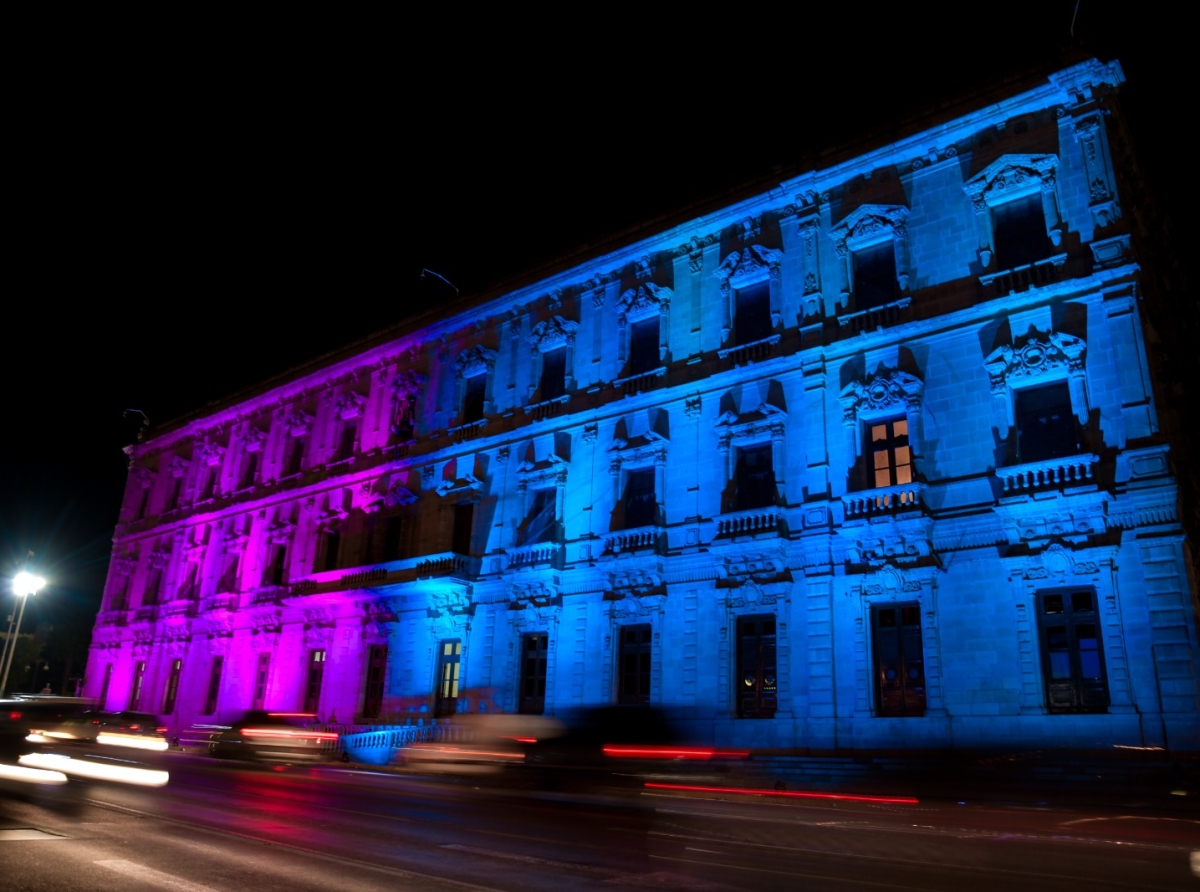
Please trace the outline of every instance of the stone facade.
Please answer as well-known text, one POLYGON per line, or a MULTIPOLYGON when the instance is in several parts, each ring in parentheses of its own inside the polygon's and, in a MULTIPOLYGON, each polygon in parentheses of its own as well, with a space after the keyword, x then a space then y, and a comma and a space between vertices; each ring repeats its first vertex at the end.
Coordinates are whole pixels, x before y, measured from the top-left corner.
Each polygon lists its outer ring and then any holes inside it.
POLYGON ((998 746, 1200 746, 1200 651, 1168 446, 1160 434, 1139 302, 1142 276, 1124 204, 1138 199, 1109 146, 1120 66, 1093 61, 1063 71, 1009 100, 783 183, 777 188, 518 290, 479 298, 262 392, 163 430, 129 449, 130 473, 102 609, 94 630, 85 691, 109 707, 161 712, 178 727, 225 720, 250 707, 315 713, 327 721, 370 723, 458 712, 547 712, 614 702, 660 704, 700 738, 727 745, 825 750, 998 746))

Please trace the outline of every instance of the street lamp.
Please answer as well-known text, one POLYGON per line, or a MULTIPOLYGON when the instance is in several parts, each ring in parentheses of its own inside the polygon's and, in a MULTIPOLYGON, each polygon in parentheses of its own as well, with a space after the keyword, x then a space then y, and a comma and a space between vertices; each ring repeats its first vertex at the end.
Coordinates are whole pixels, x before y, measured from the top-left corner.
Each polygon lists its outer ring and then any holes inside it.
POLYGON ((20 607, 16 615, 15 630, 11 618, 8 639, 3 660, 3 675, 0 679, 0 697, 4 694, 12 661, 16 648, 16 642, 28 596, 35 595, 47 582, 41 577, 23 571, 14 577, 12 586, 14 595, 21 600, 20 607))

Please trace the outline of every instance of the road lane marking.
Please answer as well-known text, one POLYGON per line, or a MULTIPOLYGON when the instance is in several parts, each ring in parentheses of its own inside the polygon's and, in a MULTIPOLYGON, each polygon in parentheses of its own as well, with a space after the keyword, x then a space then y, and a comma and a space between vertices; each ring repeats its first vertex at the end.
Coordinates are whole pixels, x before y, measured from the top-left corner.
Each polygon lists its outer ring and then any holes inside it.
POLYGON ((29 840, 49 840, 66 839, 67 837, 47 832, 32 828, 13 828, 0 830, 0 841, 29 840))
POLYGON ((217 892, 211 887, 198 884, 164 872, 125 860, 97 860, 94 864, 143 882, 178 892, 217 892))

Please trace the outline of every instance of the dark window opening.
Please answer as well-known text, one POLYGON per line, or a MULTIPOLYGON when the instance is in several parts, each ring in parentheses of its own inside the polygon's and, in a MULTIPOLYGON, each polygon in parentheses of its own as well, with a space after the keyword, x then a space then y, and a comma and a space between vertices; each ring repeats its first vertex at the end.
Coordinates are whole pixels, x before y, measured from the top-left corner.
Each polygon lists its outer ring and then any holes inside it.
POLYGON ((393 516, 386 519, 384 530, 384 537, 383 560, 388 561, 398 560, 408 556, 408 525, 407 518, 400 516, 393 516))
POLYGON ((540 388, 542 400, 549 400, 559 398, 565 394, 566 360, 566 347, 561 347, 544 352, 541 357, 542 365, 540 388))
POLYGON ((140 661, 135 664, 131 684, 128 709, 131 711, 140 711, 143 686, 146 670, 146 662, 140 661))
POLYGON ((254 486, 258 465, 258 460, 259 456, 257 452, 251 452, 246 455, 243 473, 238 485, 238 489, 246 489, 254 486))
POLYGON ((203 715, 214 715, 217 709, 223 666, 223 656, 214 656, 212 663, 208 688, 203 715))
POLYGON ((1034 193, 996 206, 992 210, 993 238, 997 269, 1010 269, 1032 263, 1049 256, 1049 241, 1046 230, 1042 199, 1040 193, 1034 193))
POLYGON ((459 503, 454 506, 452 544, 451 550, 458 555, 471 555, 474 507, 474 503, 459 503))
POLYGON ((441 641, 439 646, 437 686, 435 708, 435 716, 442 717, 456 714, 459 692, 462 644, 460 640, 441 641))
POLYGON ((142 599, 142 606, 155 606, 158 602, 161 583, 162 570, 157 568, 151 568, 148 572, 142 599))
POLYGON ((746 344, 762 340, 770 336, 772 332, 772 326, 769 282, 763 282, 736 290, 735 322, 736 338, 737 344, 746 344))
POLYGON ((258 657, 255 679, 255 683, 252 708, 261 710, 264 706, 271 658, 270 652, 261 652, 258 657))
POLYGON ((872 606, 872 622, 877 716, 923 716, 926 708, 923 651, 919 605, 915 603, 872 606))
POLYGON ((113 667, 111 663, 106 665, 101 688, 98 700, 98 706, 102 709, 106 708, 108 691, 110 686, 113 667))
POLYGON ((126 574, 121 581, 113 597, 110 609, 117 610, 125 610, 128 606, 128 596, 132 577, 126 574))
POLYGON ((1023 389, 1016 392, 1016 420, 1018 444, 1018 460, 1022 463, 1054 459, 1078 454, 1081 450, 1077 437, 1076 421, 1072 411, 1068 386, 1064 381, 1043 386, 1023 389))
POLYGON ((167 503, 167 510, 172 510, 179 507, 182 490, 182 477, 175 477, 172 482, 170 492, 167 503))
POLYGON ((371 645, 369 650, 363 712, 363 718, 377 718, 382 710, 384 695, 388 649, 387 645, 371 645))
POLYGON ((624 514, 624 525, 627 530, 654 525, 657 520, 657 511, 655 477, 655 468, 634 469, 628 472, 623 500, 624 514))
POLYGON ((185 567, 184 576, 177 590, 176 597, 179 600, 194 600, 197 594, 197 581, 198 568, 196 564, 188 561, 185 567))
POLYGON ((303 712, 317 714, 319 707, 326 656, 326 651, 322 649, 310 651, 310 657, 304 697, 303 712))
POLYGON ((225 565, 222 573, 219 579, 217 589, 217 593, 233 593, 238 591, 237 579, 240 563, 240 556, 236 553, 225 555, 225 565))
POLYGON ((291 438, 284 476, 290 477, 300 473, 302 469, 303 457, 305 442, 305 437, 301 436, 296 436, 291 438))
POLYGON ((200 501, 205 501, 210 500, 214 497, 215 493, 218 476, 217 468, 211 467, 204 471, 205 481, 200 494, 200 501))
POLYGON ((853 251, 853 287, 856 310, 861 311, 881 306, 897 300, 899 296, 895 258, 895 248, 891 240, 884 243, 853 251))
POLYGON ((415 398, 402 402, 398 411, 394 428, 394 433, 402 440, 412 440, 415 436, 415 398))
POLYGON ((175 708, 182 665, 182 660, 177 658, 172 661, 165 690, 161 713, 166 716, 173 713, 175 708))
POLYGON ((1101 640, 1101 620, 1093 591, 1075 591, 1071 592, 1039 594, 1038 598, 1043 674, 1046 692, 1047 710, 1052 713, 1102 713, 1107 711, 1110 701, 1101 640))
POLYGON ((463 423, 470 423, 482 420, 484 416, 484 407, 487 378, 486 374, 476 374, 465 379, 465 389, 462 412, 463 416, 463 423))
POLYGON ((630 323, 629 330, 630 344, 629 367, 629 375, 637 375, 651 371, 661 366, 660 343, 660 317, 656 315, 630 323))
POLYGON ((140 493, 135 514, 134 520, 141 520, 145 517, 147 509, 150 493, 149 488, 143 488, 140 493))
POLYGON ((266 583, 277 586, 285 584, 287 572, 287 547, 278 543, 274 548, 271 561, 267 568, 266 577, 266 583))
POLYGON ((736 510, 740 511, 763 508, 773 506, 776 502, 775 480, 773 469, 772 444, 763 444, 758 446, 740 447, 737 452, 736 473, 736 510))
POLYGON ((870 441, 870 452, 872 459, 872 487, 877 488, 912 483, 912 460, 909 442, 907 419, 896 419, 869 425, 870 441))
POLYGON ((321 536, 319 552, 315 560, 314 572, 329 571, 336 570, 339 565, 339 554, 341 543, 340 531, 334 530, 326 530, 321 536))
POLYGON ((523 634, 520 661, 520 690, 518 712, 524 714, 540 714, 544 713, 547 666, 548 637, 545 633, 523 634))
POLYGON ((557 532, 557 489, 553 487, 536 489, 533 493, 532 504, 524 522, 518 531, 518 545, 526 545, 555 540, 557 532))
POLYGON ((356 437, 357 435, 357 423, 352 420, 343 422, 338 448, 335 454, 334 461, 339 461, 347 459, 353 456, 356 437))
POLYGON ((739 718, 773 718, 777 709, 776 618, 772 615, 739 616, 737 623, 738 647, 737 705, 739 718))
POLYGON ((650 624, 641 624, 620 627, 620 660, 618 702, 622 704, 646 704, 650 703, 652 630, 650 624))

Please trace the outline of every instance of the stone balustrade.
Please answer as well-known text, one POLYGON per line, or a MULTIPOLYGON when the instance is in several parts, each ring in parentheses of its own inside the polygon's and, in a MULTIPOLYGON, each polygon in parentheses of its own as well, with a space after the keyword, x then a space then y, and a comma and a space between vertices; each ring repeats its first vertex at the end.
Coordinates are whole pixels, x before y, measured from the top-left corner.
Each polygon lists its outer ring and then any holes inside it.
POLYGON ((539 542, 507 549, 510 569, 525 568, 540 565, 555 566, 563 550, 563 546, 557 542, 539 542))
POLYGON ((1081 485, 1092 480, 1092 468, 1100 459, 1092 453, 1072 456, 997 468, 995 472, 1002 482, 1004 493, 1047 487, 1075 485, 1081 485))
POLYGON ((662 527, 655 525, 620 531, 615 531, 606 536, 604 542, 604 552, 611 554, 628 553, 640 551, 658 550, 664 531, 662 527))
POLYGON ((665 380, 666 367, 662 366, 643 373, 613 380, 613 387, 618 389, 625 396, 632 396, 655 389, 665 380))
POLYGON ((841 498, 846 519, 850 519, 900 511, 914 510, 923 504, 924 484, 911 483, 900 485, 878 488, 847 494, 841 498))
POLYGON ((743 366, 763 361, 774 355, 781 338, 781 334, 775 334, 763 339, 718 350, 718 356, 723 360, 730 360, 734 366, 743 366))
POLYGON ((774 506, 763 508, 724 514, 718 518, 718 536, 725 537, 751 535, 776 534, 780 510, 774 506))

